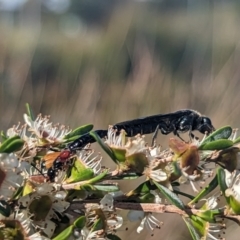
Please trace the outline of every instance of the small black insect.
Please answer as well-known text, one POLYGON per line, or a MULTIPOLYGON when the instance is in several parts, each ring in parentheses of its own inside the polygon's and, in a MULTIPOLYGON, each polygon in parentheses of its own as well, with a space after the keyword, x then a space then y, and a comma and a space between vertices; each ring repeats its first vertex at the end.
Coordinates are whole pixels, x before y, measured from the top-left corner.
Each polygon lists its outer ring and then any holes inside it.
POLYGON ((49 167, 47 172, 47 176, 52 183, 57 175, 58 171, 63 169, 64 165, 67 163, 70 158, 71 154, 71 151, 67 150, 63 150, 62 152, 52 153, 48 154, 47 157, 45 155, 45 162, 46 160, 48 161, 44 164, 49 167), (56 158, 54 157, 57 156, 56 158))
MULTIPOLYGON (((189 131, 189 135, 193 136, 192 131, 196 130, 204 134, 206 133, 208 134, 214 131, 215 129, 212 124, 211 120, 207 117, 202 115, 197 111, 193 110, 185 109, 187 110, 180 110, 173 113, 165 114, 161 114, 140 118, 122 122, 113 125, 113 128, 119 132, 123 129, 129 137, 134 136, 138 134, 147 134, 154 133, 154 137, 155 139, 159 128, 162 134, 166 135, 172 133, 182 139, 179 134, 189 131)), ((87 145, 87 144, 95 142, 95 139, 88 133, 87 133, 68 145, 68 148, 72 151, 80 149, 87 145)), ((107 130, 97 130, 95 131, 102 139, 107 135, 107 130)))

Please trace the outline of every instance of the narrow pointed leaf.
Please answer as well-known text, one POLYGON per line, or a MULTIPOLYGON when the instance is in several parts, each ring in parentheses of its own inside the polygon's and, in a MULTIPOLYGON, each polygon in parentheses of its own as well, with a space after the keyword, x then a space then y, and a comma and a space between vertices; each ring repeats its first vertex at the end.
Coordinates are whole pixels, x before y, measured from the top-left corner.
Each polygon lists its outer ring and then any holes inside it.
POLYGON ((73 166, 72 165, 70 176, 66 181, 66 183, 71 183, 81 181, 88 180, 94 177, 94 173, 93 169, 89 168, 88 168, 84 165, 80 159, 76 159, 73 166))
MULTIPOLYGON (((93 178, 89 179, 90 180, 81 181, 75 184, 74 189, 77 190, 85 190, 87 189, 85 188, 90 186, 91 190, 97 190, 92 186, 90 185, 98 182, 101 181, 102 181, 103 178, 108 174, 108 170, 105 170, 104 172, 98 175, 93 178)), ((66 183, 68 183, 67 180, 66 183)))
POLYGON ((0 147, 0 153, 11 153, 19 150, 23 147, 24 143, 24 142, 19 136, 16 136, 9 138, 3 142, 3 143, 0 147))
POLYGON ((105 171, 99 174, 93 178, 87 181, 89 184, 93 184, 98 182, 102 180, 103 180, 104 177, 108 174, 108 170, 105 170, 105 171))
POLYGON ((93 129, 93 125, 91 124, 86 124, 88 125, 84 125, 79 127, 75 129, 64 137, 64 139, 70 139, 76 136, 78 136, 78 137, 89 132, 93 129))
POLYGON ((87 192, 97 191, 98 190, 94 187, 93 186, 93 185, 87 183, 83 183, 85 184, 81 185, 81 190, 85 190, 87 192))
POLYGON ((189 203, 188 205, 191 205, 197 202, 211 192, 218 186, 218 179, 217 174, 211 181, 198 195, 190 202, 189 203))
POLYGON ((95 184, 93 185, 96 189, 100 191, 113 192, 119 191, 119 186, 114 184, 106 184, 102 183, 104 184, 95 184))
POLYGON ((35 117, 32 109, 28 103, 26 103, 25 107, 26 105, 27 114, 32 121, 36 118, 35 117))
POLYGON ((154 181, 153 181, 154 183, 160 191, 166 198, 167 199, 173 204, 177 207, 182 210, 185 210, 185 207, 183 203, 178 197, 178 196, 167 188, 161 185, 154 181))
POLYGON ((222 193, 224 196, 228 204, 230 203, 230 198, 226 196, 225 192, 228 188, 227 184, 226 183, 226 174, 223 168, 218 168, 217 172, 218 182, 220 188, 222 193))
POLYGON ((0 136, 1 134, 2 142, 3 142, 8 139, 8 138, 4 132, 5 131, 1 131, 0 136))
POLYGON ((174 189, 173 192, 177 194, 181 195, 188 198, 192 200, 194 199, 194 196, 188 194, 174 189))
POLYGON ((229 204, 229 205, 235 214, 239 215, 240 213, 240 204, 238 200, 233 196, 229 196, 229 201, 230 199, 229 204))
POLYGON ((193 226, 184 218, 183 219, 186 224, 191 235, 193 240, 201 240, 200 236, 199 235, 193 226))
POLYGON ((149 193, 145 194, 143 196, 139 196, 138 198, 139 202, 144 203, 154 203, 155 197, 152 193, 149 193))
POLYGON ((74 227, 75 226, 71 225, 68 227, 58 235, 54 238, 52 239, 55 240, 66 240, 72 235, 74 227))
POLYGON ((233 144, 236 144, 240 142, 240 137, 236 138, 233 142, 233 144))
POLYGON ((223 212, 221 209, 214 209, 212 210, 208 210, 201 212, 197 213, 196 215, 200 217, 205 221, 212 223, 216 223, 216 216, 219 216, 224 213, 223 212))
POLYGON ((21 139, 17 134, 16 136, 14 136, 10 138, 7 138, 5 141, 4 140, 0 146, 0 149, 4 150, 12 141, 16 140, 21 139))
POLYGON ((13 199, 15 200, 22 196, 23 191, 24 187, 25 186, 20 186, 14 194, 12 198, 13 199))
POLYGON ((99 144, 102 148, 109 156, 115 163, 117 163, 116 158, 114 154, 110 148, 106 145, 98 135, 96 132, 92 131, 91 133, 90 131, 90 134, 99 144))
POLYGON ((126 194, 127 197, 134 195, 145 194, 150 192, 151 188, 151 186, 150 181, 147 181, 139 185, 136 189, 131 191, 126 194))
POLYGON ((85 226, 86 222, 86 217, 84 216, 82 216, 80 217, 74 221, 73 225, 79 229, 81 229, 85 226))
POLYGON ((221 139, 227 139, 231 136, 232 132, 232 128, 230 126, 226 126, 224 127, 223 127, 215 131, 211 134, 202 142, 201 146, 207 143, 221 139))
POLYGON ((220 150, 228 148, 233 146, 233 142, 231 140, 225 139, 219 139, 212 142, 209 142, 200 146, 199 149, 200 150, 220 150))
POLYGON ((105 229, 105 224, 106 226, 105 219, 101 218, 100 218, 96 220, 92 228, 91 227, 91 232, 97 231, 100 230, 105 229))

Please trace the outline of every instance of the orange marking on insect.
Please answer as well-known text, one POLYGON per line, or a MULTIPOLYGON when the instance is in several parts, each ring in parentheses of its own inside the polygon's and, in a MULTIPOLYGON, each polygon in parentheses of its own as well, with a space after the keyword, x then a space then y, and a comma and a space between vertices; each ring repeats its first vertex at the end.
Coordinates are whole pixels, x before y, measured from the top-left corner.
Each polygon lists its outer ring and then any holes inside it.
POLYGON ((51 166, 52 167, 53 164, 56 159, 60 156, 61 152, 51 152, 53 153, 46 154, 43 158, 44 164, 45 162, 45 166, 48 170, 51 166))

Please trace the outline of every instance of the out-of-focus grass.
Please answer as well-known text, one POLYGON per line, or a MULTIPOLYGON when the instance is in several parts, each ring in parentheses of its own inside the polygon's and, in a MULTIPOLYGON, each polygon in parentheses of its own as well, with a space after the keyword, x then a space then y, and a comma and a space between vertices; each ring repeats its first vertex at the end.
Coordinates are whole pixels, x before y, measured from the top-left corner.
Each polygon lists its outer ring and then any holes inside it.
MULTIPOLYGON (((232 5, 221 5, 212 7, 185 11, 172 11, 164 12, 146 8, 142 4, 134 5, 130 4, 115 11, 108 22, 102 27, 81 32, 74 38, 65 37, 55 26, 48 21, 43 22, 43 27, 40 32, 20 27, 10 29, 0 24, 0 102, 1 130, 21 121, 25 103, 30 103, 36 113, 51 114, 53 122, 59 122, 74 127, 87 123, 93 123, 96 129, 106 128, 110 124, 147 115, 170 112, 185 108, 195 109, 211 117, 216 128, 229 124, 235 127, 240 126, 238 117, 240 113, 239 102, 240 81, 239 66, 240 58, 239 45, 240 37, 238 12, 232 5)), ((151 239, 157 239, 163 234, 165 239, 189 239, 189 236, 180 217, 174 218, 167 218, 163 215, 165 226, 151 239), (177 233, 171 230, 176 229, 177 233)), ((159 136, 159 142, 166 147, 168 137, 159 136)), ((128 232, 128 239, 136 236, 135 232, 128 232)), ((140 239, 145 239, 143 234, 140 239)))

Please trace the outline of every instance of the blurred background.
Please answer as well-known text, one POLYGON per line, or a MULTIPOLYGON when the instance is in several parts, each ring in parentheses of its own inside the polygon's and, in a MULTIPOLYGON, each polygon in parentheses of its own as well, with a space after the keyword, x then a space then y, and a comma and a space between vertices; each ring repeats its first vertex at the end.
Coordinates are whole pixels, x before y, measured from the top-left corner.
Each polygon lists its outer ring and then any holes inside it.
MULTIPOLYGON (((211 118, 216 128, 227 124, 236 127, 240 126, 239 118, 240 64, 240 2, 228 0, 120 0, 18 0, 0 0, 0 128, 4 130, 22 120, 26 102, 30 103, 35 112, 50 115, 53 122, 60 122, 73 128, 88 123, 93 123, 96 129, 105 129, 109 124, 153 114, 167 113, 186 108, 195 109, 211 118)), ((170 217, 163 215, 164 225, 151 239, 180 239, 191 239, 180 217, 176 216, 170 217)), ((230 239, 238 239, 239 230, 233 223, 229 228, 233 235, 230 239)), ((135 230, 129 230, 127 237, 148 238, 151 234, 136 235, 135 230)), ((161 137, 161 143, 165 144, 170 137, 161 137)))

